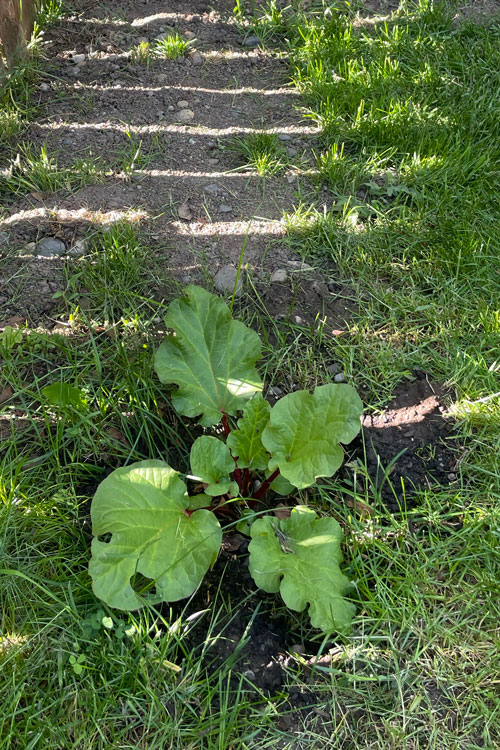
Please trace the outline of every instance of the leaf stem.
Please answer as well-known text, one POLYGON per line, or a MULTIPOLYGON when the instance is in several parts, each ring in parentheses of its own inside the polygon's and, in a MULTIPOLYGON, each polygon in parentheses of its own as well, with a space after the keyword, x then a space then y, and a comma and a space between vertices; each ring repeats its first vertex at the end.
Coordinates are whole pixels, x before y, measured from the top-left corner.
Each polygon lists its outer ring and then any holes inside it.
POLYGON ((276 479, 280 472, 277 468, 263 483, 259 489, 252 495, 253 499, 261 499, 267 491, 274 480, 276 479))

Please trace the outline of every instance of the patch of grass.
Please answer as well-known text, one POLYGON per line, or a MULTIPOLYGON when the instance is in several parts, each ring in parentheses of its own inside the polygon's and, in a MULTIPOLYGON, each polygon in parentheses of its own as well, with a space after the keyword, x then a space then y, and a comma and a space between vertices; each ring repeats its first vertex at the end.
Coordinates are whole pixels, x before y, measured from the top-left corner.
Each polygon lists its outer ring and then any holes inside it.
POLYGON ((177 31, 175 34, 170 34, 156 41, 154 45, 154 54, 159 57, 163 57, 174 60, 186 55, 191 46, 191 42, 182 38, 177 31))
POLYGON ((131 131, 127 128, 126 133, 128 140, 128 144, 117 152, 114 164, 115 169, 129 178, 138 169, 147 169, 158 155, 158 137, 155 135, 150 146, 147 150, 143 146, 143 139, 137 141, 131 131))
POLYGON ((151 42, 143 41, 131 49, 131 61, 136 64, 145 64, 148 68, 151 62, 153 52, 151 42))
POLYGON ((87 184, 97 182, 103 179, 104 175, 98 158, 76 159, 72 167, 59 167, 56 155, 50 156, 45 145, 40 148, 39 152, 29 144, 23 144, 20 148, 16 157, 4 171, 0 173, 0 194, 14 196, 22 195, 34 191, 45 193, 57 192, 61 190, 74 191, 87 184))
POLYGON ((150 248, 146 247, 139 237, 136 228, 130 224, 121 222, 111 226, 107 231, 96 235, 93 239, 90 253, 85 255, 76 265, 75 272, 68 280, 68 290, 85 290, 89 313, 99 316, 101 320, 119 322, 125 318, 123 324, 133 330, 137 328, 139 318, 146 310, 151 311, 151 301, 146 293, 154 278, 155 262, 150 248))
POLYGON ((263 44, 268 44, 274 40, 281 38, 285 33, 287 28, 285 20, 285 16, 287 8, 284 9, 279 7, 277 0, 268 0, 264 3, 247 2, 244 0, 236 0, 236 4, 234 10, 234 16, 240 31, 244 37, 255 35, 259 37, 263 44))
POLYGON ((272 133, 258 132, 254 132, 242 137, 235 137, 231 139, 227 146, 228 150, 236 154, 240 159, 244 160, 245 166, 254 168, 260 176, 274 175, 286 166, 288 161, 285 150, 280 143, 277 135, 272 133))

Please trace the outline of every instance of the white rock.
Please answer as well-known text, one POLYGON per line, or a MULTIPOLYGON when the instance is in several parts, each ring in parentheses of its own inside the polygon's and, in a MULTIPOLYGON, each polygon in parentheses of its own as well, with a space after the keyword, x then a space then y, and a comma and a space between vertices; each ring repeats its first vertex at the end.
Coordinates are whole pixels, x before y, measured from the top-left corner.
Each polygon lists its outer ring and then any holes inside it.
POLYGON ((74 54, 72 57, 72 61, 77 65, 83 64, 85 61, 85 54, 74 54))
POLYGON ((345 373, 340 372, 334 376, 334 382, 337 383, 342 383, 346 382, 346 376, 343 374, 345 373))
POLYGON ((286 281, 287 277, 287 273, 286 269, 276 269, 271 275, 271 282, 276 283, 281 283, 286 281))
POLYGON ((50 90, 50 85, 45 82, 44 82, 40 84, 40 90, 44 92, 46 92, 50 90))
POLYGON ((194 117, 194 113, 192 110, 188 109, 182 109, 177 115, 177 120, 182 123, 186 123, 191 121, 194 117))
MULTIPOLYGON (((235 286, 237 275, 237 270, 234 266, 227 264, 229 265, 224 266, 218 270, 214 277, 214 282, 216 290, 221 293, 228 293, 232 294, 235 286)), ((235 296, 241 296, 242 286, 241 273, 237 285, 235 296)))

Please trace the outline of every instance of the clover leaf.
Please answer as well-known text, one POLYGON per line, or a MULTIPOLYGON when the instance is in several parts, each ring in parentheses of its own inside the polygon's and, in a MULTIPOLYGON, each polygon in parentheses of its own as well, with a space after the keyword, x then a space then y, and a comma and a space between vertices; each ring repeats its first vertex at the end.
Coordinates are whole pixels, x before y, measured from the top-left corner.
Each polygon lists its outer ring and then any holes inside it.
POLYGON ((186 290, 187 298, 175 300, 170 304, 165 321, 167 326, 174 331, 161 344, 155 356, 155 369, 162 383, 179 385, 172 395, 173 406, 180 414, 190 417, 200 417, 200 423, 204 426, 210 426, 219 422, 223 414, 234 415, 243 408, 246 399, 262 389, 262 383, 254 366, 261 353, 260 339, 256 333, 238 321, 232 320, 230 311, 223 300, 199 287, 190 285, 186 290))
POLYGON ((312 625, 327 633, 344 628, 349 624, 355 611, 354 605, 343 598, 350 588, 350 583, 339 567, 342 557, 340 547, 342 532, 336 520, 332 518, 319 518, 314 511, 304 506, 296 506, 289 517, 280 521, 276 518, 268 516, 257 519, 252 525, 250 531, 252 539, 249 546, 250 558, 249 567, 251 575, 258 587, 269 593, 280 592, 285 604, 291 609, 302 612, 309 603, 309 613, 312 625))
POLYGON ((214 514, 208 510, 199 510, 190 514, 185 512, 188 502, 186 487, 176 471, 160 460, 147 460, 116 469, 99 486, 94 497, 91 512, 94 537, 92 544, 92 557, 89 567, 94 593, 111 607, 126 610, 136 609, 147 602, 172 601, 187 597, 194 592, 217 555, 222 541, 221 527, 214 514), (138 573, 152 580, 156 589, 154 594, 138 594, 131 585, 131 579, 138 573), (112 534, 110 541, 102 541, 96 537, 112 534))

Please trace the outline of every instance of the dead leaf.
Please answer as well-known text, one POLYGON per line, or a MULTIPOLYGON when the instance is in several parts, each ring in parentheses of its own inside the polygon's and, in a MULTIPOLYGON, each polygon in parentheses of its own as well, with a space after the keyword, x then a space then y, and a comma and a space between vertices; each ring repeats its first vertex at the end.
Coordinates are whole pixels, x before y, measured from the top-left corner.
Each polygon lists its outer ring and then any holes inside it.
POLYGON ((355 510, 356 514, 358 514, 363 518, 369 518, 373 513, 373 509, 361 501, 357 499, 355 502, 351 499, 347 499, 346 502, 347 505, 355 510))
POLYGON ((291 512, 291 508, 282 503, 278 503, 274 510, 274 514, 279 520, 283 520, 290 517, 291 512))
POLYGON ((245 540, 244 536, 238 533, 232 534, 224 534, 222 540, 222 549, 227 552, 232 552, 237 551, 245 540))
POLYGON ((178 216, 182 219, 187 220, 191 220, 193 216, 193 214, 188 202, 184 202, 186 203, 181 204, 178 209, 178 216))
POLYGON ((13 390, 11 386, 10 385, 6 385, 2 390, 0 393, 0 404, 5 402, 9 400, 12 396, 13 394, 13 390))
POLYGON ((29 193, 31 197, 38 201, 43 201, 43 196, 40 192, 36 191, 33 191, 29 193))
POLYGON ((126 447, 129 448, 130 444, 127 439, 121 431, 115 427, 112 426, 106 429, 106 434, 113 439, 121 443, 126 447))

